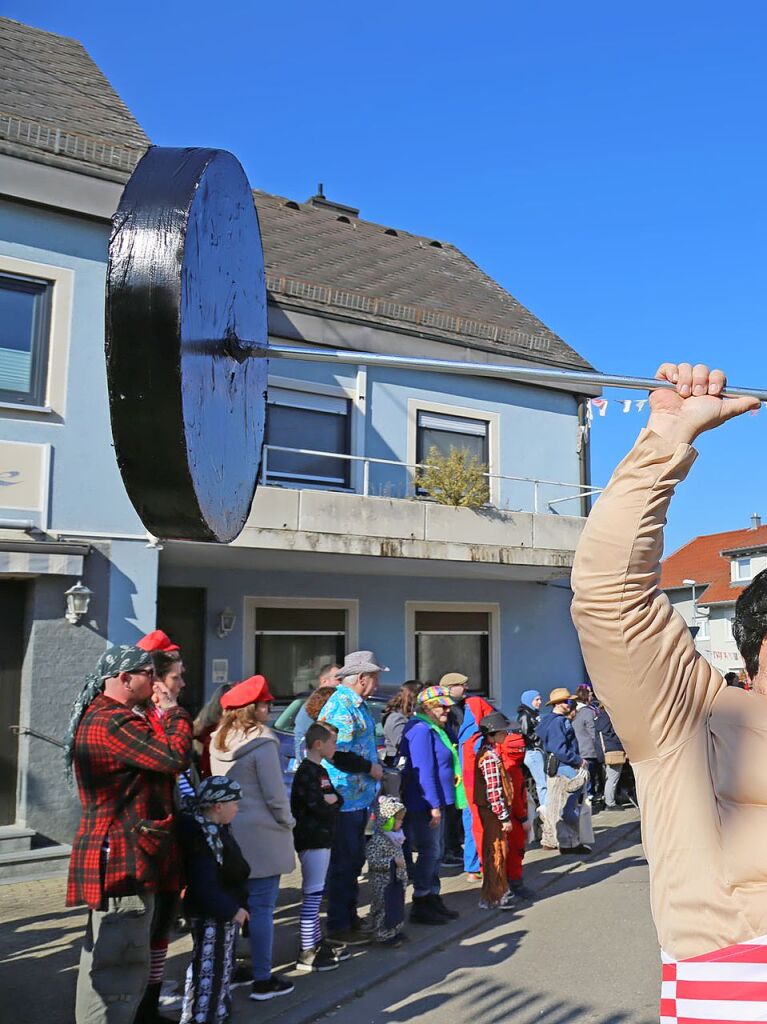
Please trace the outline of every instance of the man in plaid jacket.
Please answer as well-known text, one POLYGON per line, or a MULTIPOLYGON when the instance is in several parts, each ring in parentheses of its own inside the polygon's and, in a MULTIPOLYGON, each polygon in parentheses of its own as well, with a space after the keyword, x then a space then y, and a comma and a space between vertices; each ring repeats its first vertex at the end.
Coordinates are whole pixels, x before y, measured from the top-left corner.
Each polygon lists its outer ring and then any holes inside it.
POLYGON ((76 1006, 76 1024, 131 1024, 145 987, 149 968, 149 942, 154 900, 165 851, 171 849, 173 820, 168 803, 168 781, 191 762, 192 725, 188 715, 155 677, 151 654, 132 646, 108 648, 75 703, 70 728, 70 758, 74 767, 83 813, 72 848, 66 905, 87 904, 90 910, 79 970, 76 1006), (154 728, 144 712, 154 692, 164 713, 162 732, 154 728))

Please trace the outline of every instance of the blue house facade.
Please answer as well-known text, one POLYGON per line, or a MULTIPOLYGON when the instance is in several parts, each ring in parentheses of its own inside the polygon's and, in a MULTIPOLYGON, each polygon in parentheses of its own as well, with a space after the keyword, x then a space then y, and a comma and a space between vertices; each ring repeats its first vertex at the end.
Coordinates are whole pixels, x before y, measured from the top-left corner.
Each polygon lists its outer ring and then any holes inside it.
MULTIPOLYGON (((466 374, 303 360, 271 360, 269 379, 267 433, 262 477, 246 529, 231 545, 198 544, 149 536, 126 497, 112 449, 103 352, 104 290, 109 224, 125 182, 149 140, 79 44, 0 18, 3 45, 12 53, 0 113, 0 562, 0 730, 18 726, 19 740, 1 753, 0 835, 13 841, 7 853, 0 842, 0 872, 15 870, 15 851, 38 833, 64 845, 70 837, 77 806, 62 780, 61 752, 51 741, 63 738, 71 699, 106 643, 133 642, 156 626, 168 631, 184 648, 190 707, 198 706, 217 684, 262 671, 285 701, 314 683, 320 666, 356 648, 371 648, 389 669, 387 687, 411 678, 435 682, 444 671, 464 671, 473 687, 512 712, 521 689, 579 683, 583 666, 569 615, 569 576, 574 550, 588 507, 588 439, 583 406, 591 391, 522 385, 466 374), (415 472, 433 450, 465 449, 486 467, 489 501, 479 509, 445 507, 419 491, 415 472), (75 622, 67 618, 67 592, 80 581, 91 591, 88 610, 75 622), (27 82, 29 56, 58 69, 56 83, 27 82), (75 85, 88 75, 89 98, 75 85)), ((583 359, 452 245, 362 220, 356 210, 318 195, 302 203, 255 191, 266 256, 270 337, 275 342, 483 363, 587 367, 583 359)))

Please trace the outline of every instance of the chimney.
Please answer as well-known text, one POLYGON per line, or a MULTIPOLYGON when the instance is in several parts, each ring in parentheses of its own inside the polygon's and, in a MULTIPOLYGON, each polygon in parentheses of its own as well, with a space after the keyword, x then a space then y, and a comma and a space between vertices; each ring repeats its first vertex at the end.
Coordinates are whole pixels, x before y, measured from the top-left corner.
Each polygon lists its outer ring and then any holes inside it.
POLYGON ((359 218, 359 209, 327 199, 324 193, 324 188, 322 183, 318 184, 318 192, 307 200, 307 205, 343 215, 349 218, 359 218))
POLYGON ((751 530, 758 530, 761 526, 761 516, 757 513, 753 513, 751 517, 751 530))

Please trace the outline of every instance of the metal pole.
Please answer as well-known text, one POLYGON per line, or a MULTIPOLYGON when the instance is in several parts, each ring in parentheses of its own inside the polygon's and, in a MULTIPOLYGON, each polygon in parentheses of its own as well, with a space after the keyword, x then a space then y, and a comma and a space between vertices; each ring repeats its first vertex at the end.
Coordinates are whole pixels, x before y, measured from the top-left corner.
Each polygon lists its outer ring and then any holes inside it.
MULTIPOLYGON (((327 362, 346 364, 418 369, 436 372, 490 377, 546 386, 569 384, 593 387, 613 387, 632 390, 649 391, 661 388, 672 389, 676 386, 669 382, 646 378, 567 369, 478 363, 411 356, 399 356, 349 350, 325 349, 278 344, 269 345, 267 349, 251 348, 249 354, 272 358, 327 362)), ((767 403, 767 389, 748 389, 728 386, 723 394, 727 397, 753 396, 767 403)))

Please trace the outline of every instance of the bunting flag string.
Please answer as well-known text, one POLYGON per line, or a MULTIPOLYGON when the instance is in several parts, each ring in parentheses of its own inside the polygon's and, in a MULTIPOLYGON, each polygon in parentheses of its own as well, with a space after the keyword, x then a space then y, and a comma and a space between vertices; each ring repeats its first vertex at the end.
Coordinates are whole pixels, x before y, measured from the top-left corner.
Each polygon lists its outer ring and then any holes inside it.
MULTIPOLYGON (((588 401, 586 411, 586 418, 589 425, 593 422, 595 413, 604 419, 610 406, 617 406, 623 415, 634 411, 642 413, 648 403, 648 399, 633 400, 629 399, 612 400, 603 398, 593 398, 588 401)), ((756 409, 752 410, 751 415, 757 415, 767 403, 763 403, 756 409)))

